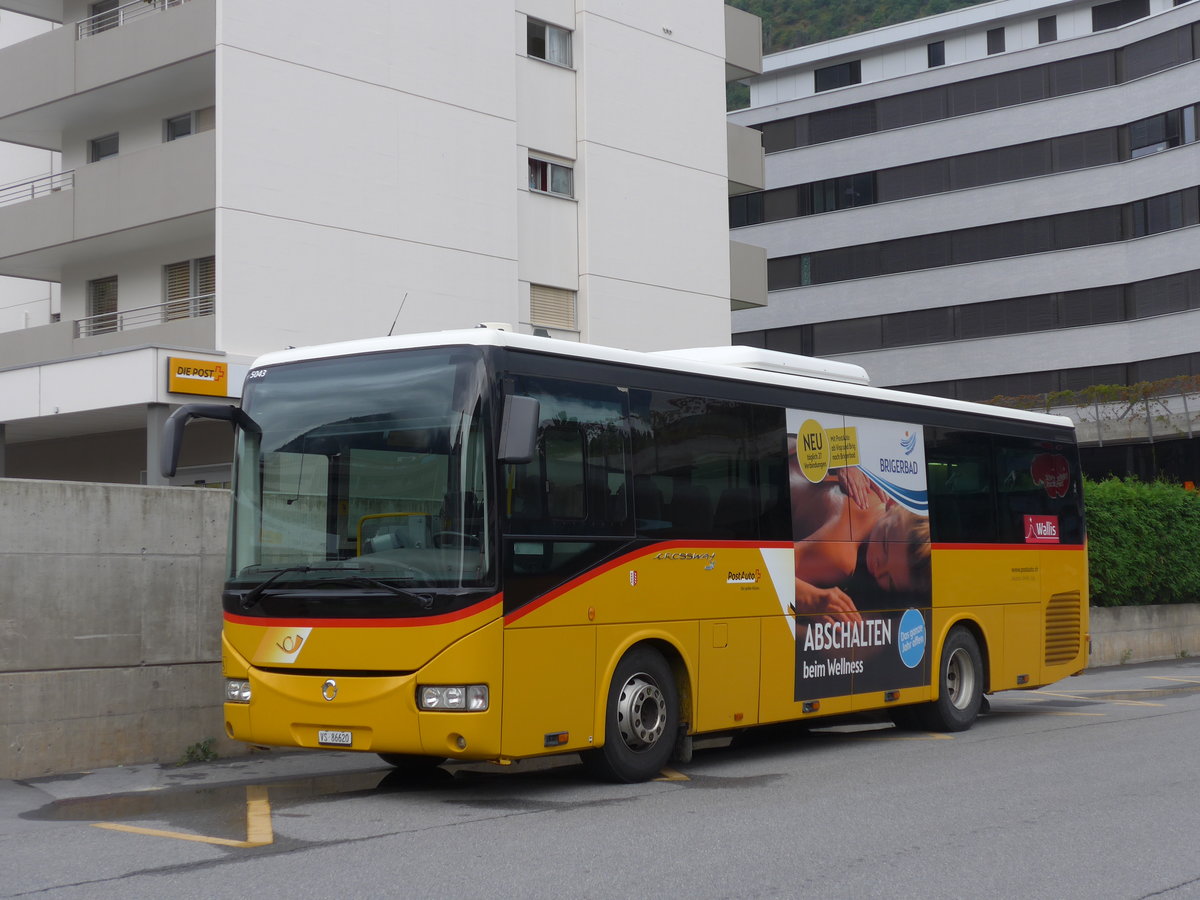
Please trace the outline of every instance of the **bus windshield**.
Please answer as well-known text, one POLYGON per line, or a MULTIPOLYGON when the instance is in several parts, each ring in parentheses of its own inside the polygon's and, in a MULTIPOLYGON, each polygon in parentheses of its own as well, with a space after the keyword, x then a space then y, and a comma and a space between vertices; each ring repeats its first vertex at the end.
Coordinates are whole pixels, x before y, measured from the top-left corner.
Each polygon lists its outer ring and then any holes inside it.
POLYGON ((414 609, 412 589, 479 588, 493 584, 494 546, 487 487, 488 458, 486 378, 482 355, 475 347, 391 352, 293 363, 253 370, 248 378, 242 406, 261 428, 261 435, 240 431, 235 466, 233 519, 228 573, 229 589, 244 590, 243 604, 262 595, 299 590, 379 593, 395 598, 398 609, 414 609))

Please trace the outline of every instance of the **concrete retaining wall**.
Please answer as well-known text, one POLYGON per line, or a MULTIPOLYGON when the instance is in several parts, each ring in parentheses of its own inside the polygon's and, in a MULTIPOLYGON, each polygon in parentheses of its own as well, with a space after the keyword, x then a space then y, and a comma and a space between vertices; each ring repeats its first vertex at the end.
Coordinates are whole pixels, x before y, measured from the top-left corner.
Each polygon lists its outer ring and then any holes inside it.
POLYGON ((1152 606, 1105 608, 1092 608, 1090 612, 1092 651, 1089 665, 1095 667, 1189 656, 1200 656, 1200 603, 1152 606))
POLYGON ((189 746, 214 737, 218 751, 239 746, 225 740, 221 712, 219 593, 222 585, 229 498, 226 491, 8 479, 0 479, 0 724, 0 778, 17 778, 137 762, 179 760, 189 746))
MULTIPOLYGON (((229 499, 225 491, 28 480, 0 479, 0 726, 0 778, 21 778, 122 764, 178 761, 189 747, 212 737, 219 753, 237 752, 245 746, 225 740, 221 710, 219 591, 222 584, 229 499)), ((1200 654, 1200 609, 1199 605, 1091 609, 1092 667, 1200 654)))

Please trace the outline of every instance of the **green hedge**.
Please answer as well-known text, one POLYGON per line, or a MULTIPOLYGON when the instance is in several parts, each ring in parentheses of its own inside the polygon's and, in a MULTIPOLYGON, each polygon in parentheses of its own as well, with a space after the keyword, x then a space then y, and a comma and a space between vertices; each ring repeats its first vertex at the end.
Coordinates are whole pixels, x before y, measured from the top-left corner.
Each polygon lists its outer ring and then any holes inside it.
POLYGON ((1091 603, 1096 606, 1116 606, 1192 602, 1200 602, 1200 495, 1169 483, 1114 479, 1084 483, 1088 536, 1091 603))

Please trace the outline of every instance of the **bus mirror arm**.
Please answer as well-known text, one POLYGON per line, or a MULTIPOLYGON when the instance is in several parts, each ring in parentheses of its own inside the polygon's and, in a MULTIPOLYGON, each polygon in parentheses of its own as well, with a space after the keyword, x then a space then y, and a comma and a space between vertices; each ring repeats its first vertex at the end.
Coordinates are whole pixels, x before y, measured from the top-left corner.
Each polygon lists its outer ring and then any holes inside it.
POLYGON ((169 478, 175 476, 181 447, 184 427, 192 418, 202 418, 229 421, 235 426, 252 433, 261 433, 261 429, 255 421, 238 406, 211 404, 185 404, 172 412, 164 424, 160 455, 160 465, 163 476, 169 478))
POLYGON ((508 395, 505 399, 500 433, 498 457, 501 463, 521 464, 531 462, 536 452, 537 429, 540 415, 540 402, 534 398, 516 395, 508 395))

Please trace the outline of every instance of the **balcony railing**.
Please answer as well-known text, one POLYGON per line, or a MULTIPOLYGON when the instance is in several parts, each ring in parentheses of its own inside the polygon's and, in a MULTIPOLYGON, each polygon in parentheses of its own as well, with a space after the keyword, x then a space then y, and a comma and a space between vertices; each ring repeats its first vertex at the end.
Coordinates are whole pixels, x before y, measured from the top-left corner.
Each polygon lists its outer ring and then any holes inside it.
POLYGON ((116 28, 141 17, 181 5, 188 0, 132 0, 114 8, 100 12, 88 18, 77 22, 77 41, 96 35, 101 32, 116 28))
POLYGON ((213 315, 215 311, 215 294, 209 294, 179 299, 156 305, 95 315, 77 320, 74 324, 74 337, 80 338, 156 325, 171 321, 213 315))
POLYGON ((74 169, 65 172, 49 174, 27 181, 0 186, 0 206, 30 200, 44 195, 73 187, 74 169))

